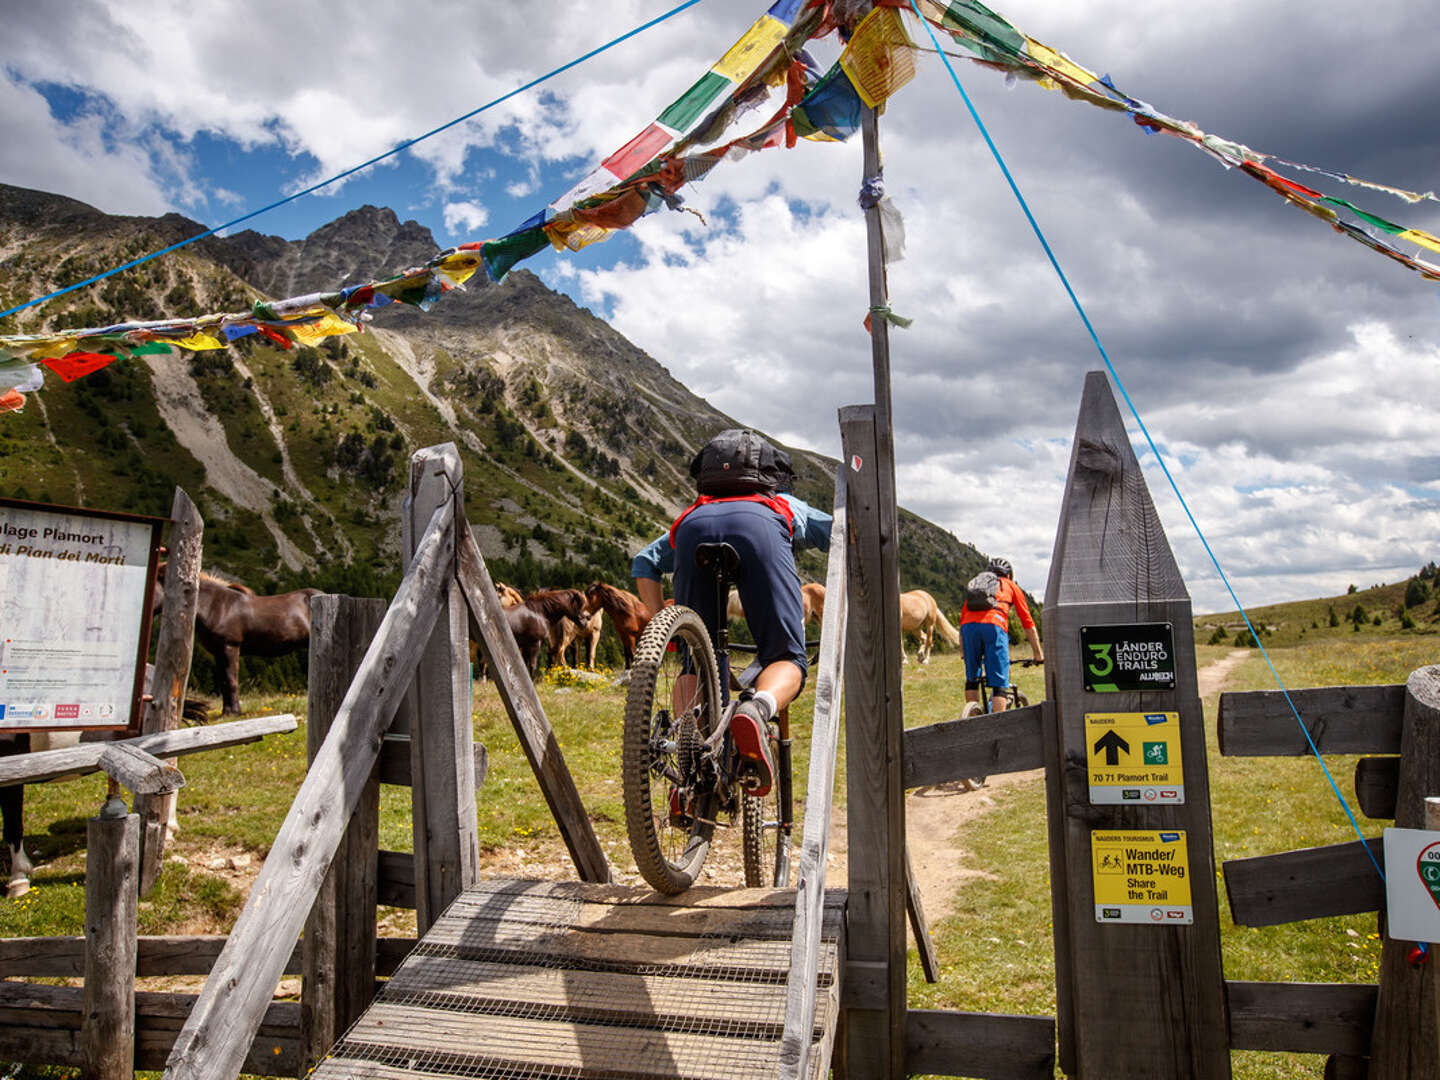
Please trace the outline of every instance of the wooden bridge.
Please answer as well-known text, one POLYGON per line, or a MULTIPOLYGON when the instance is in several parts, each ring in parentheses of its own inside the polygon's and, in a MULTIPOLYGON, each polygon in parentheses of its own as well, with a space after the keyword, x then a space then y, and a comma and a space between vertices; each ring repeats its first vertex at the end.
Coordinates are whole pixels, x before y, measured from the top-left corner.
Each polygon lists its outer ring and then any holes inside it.
MULTIPOLYGON (((374 1003, 333 1048, 313 1080, 454 1076, 651 1078, 684 1077, 745 1080, 779 1073, 796 890, 695 888, 676 898, 642 889, 575 883, 500 880, 480 882, 460 895, 386 984, 374 1003)), ((844 893, 831 892, 824 907, 816 987, 818 991, 807 1076, 827 1076, 839 1009, 840 953, 844 893)))

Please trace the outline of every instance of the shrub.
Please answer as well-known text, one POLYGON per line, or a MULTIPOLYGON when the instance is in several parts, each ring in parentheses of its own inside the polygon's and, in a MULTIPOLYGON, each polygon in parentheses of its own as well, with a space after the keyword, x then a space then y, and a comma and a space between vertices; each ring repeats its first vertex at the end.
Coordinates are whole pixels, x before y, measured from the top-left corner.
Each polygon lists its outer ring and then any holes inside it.
POLYGON ((1217 626, 1207 642, 1211 645, 1217 645, 1223 643, 1227 638, 1227 632, 1223 626, 1217 626))
POLYGON ((1430 591, 1425 582, 1417 577, 1409 582, 1406 588, 1404 596, 1404 606, 1408 608, 1422 605, 1429 597, 1430 591))

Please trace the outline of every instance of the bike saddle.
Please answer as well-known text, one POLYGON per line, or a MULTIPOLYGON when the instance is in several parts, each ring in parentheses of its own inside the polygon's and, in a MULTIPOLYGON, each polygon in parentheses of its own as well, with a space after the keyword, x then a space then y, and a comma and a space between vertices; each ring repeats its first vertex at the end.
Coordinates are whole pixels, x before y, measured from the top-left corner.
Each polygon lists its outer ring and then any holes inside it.
POLYGON ((733 579, 739 572, 741 564, 740 556, 731 544, 723 542, 697 544, 694 557, 696 568, 703 570, 708 570, 722 574, 733 579))

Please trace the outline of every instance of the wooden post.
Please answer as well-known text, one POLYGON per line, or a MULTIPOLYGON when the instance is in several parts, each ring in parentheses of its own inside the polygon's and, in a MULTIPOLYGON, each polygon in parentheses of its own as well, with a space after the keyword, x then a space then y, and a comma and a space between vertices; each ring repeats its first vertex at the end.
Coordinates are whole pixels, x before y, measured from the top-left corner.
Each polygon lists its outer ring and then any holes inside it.
MULTIPOLYGON (((410 733, 417 925, 422 936, 457 895, 478 878, 479 851, 474 772, 467 611, 454 573, 441 591, 439 616, 416 672, 410 733)), ((461 508, 462 466, 454 443, 421 449, 412 456, 409 494, 405 505, 407 556, 435 509, 447 502, 455 504, 456 529, 467 528, 461 508)))
MULTIPOLYGON (((1439 962, 1433 954, 1425 964, 1413 968, 1407 961, 1412 942, 1392 940, 1387 933, 1383 944, 1374 1032, 1371 1042, 1369 1080, 1418 1080, 1440 1076, 1435 977, 1426 974, 1439 962)), ((1416 669, 1407 680, 1401 741, 1400 770, 1395 813, 1396 828, 1426 828, 1426 797, 1440 789, 1440 665, 1416 669)))
MULTIPOLYGON (((1221 958, 1203 719, 1197 685, 1190 601, 1103 371, 1086 377, 1045 601, 1048 707, 1041 711, 1053 742, 1046 755, 1061 1068, 1082 1080, 1213 1080, 1230 1077, 1230 1055, 1221 958), (1175 804, 1154 788, 1145 802, 1140 782, 1133 785, 1136 801, 1091 804, 1086 714, 1149 716, 1169 713, 1179 717, 1171 755, 1181 754, 1185 802, 1175 804), (1162 847, 1183 830, 1193 924, 1182 924, 1173 903, 1145 910, 1145 890, 1125 906, 1098 908, 1091 831, 1114 833, 1126 830, 1153 835, 1162 847), (1082 627, 1092 642, 1107 638, 1170 639, 1174 689, 1125 689, 1129 681, 1110 674, 1086 687, 1085 662, 1108 653, 1082 650, 1082 627), (1123 912, 1147 923, 1105 922, 1123 912)), ((1136 745, 1134 763, 1145 764, 1136 745)))
MULTIPOLYGON (((177 486, 173 496, 163 607, 151 688, 152 700, 143 712, 142 734, 178 729, 192 660, 195 618, 203 548, 203 519, 186 493, 177 486)), ((149 896, 158 878, 168 831, 175 816, 176 796, 174 792, 157 796, 135 796, 135 810, 143 818, 139 888, 141 897, 149 896)))
POLYGON ((892 462, 879 443, 875 407, 853 406, 840 410, 843 456, 848 478, 847 507, 852 527, 847 541, 848 615, 845 662, 845 703, 849 852, 849 899, 847 923, 847 981, 879 987, 879 994, 848 1009, 844 1066, 855 1079, 905 1076, 906 949, 906 890, 898 576, 894 529, 887 526, 894 503, 892 462))
POLYGON ((137 952, 138 879, 140 817, 127 811, 112 782, 112 795, 98 815, 87 822, 86 893, 86 940, 81 1043, 83 1080, 131 1080, 135 1058, 135 980, 137 952))
MULTIPOLYGON (((358 802, 306 924, 302 946, 301 1038, 305 1072, 314 1067, 369 1004, 375 994, 379 764, 366 780, 358 802)), ((317 758, 335 715, 385 613, 385 601, 320 594, 311 600, 310 669, 306 738, 309 762, 317 758)))

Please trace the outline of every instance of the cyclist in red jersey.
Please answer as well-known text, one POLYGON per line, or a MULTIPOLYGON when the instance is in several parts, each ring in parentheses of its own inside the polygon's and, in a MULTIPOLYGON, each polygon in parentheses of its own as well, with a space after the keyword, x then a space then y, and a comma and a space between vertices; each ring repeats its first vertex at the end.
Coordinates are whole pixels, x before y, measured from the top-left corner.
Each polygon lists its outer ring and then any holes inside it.
POLYGON ((979 702, 980 668, 983 659, 986 680, 991 690, 991 712, 1007 710, 1010 678, 1009 635, 1009 613, 1013 607, 1030 642, 1035 660, 1043 663, 1043 651, 1037 630, 1023 593, 1013 580, 1013 568, 1007 559, 993 558, 986 570, 1000 578, 992 607, 972 612, 967 604, 961 611, 961 636, 966 668, 966 701, 979 702))

